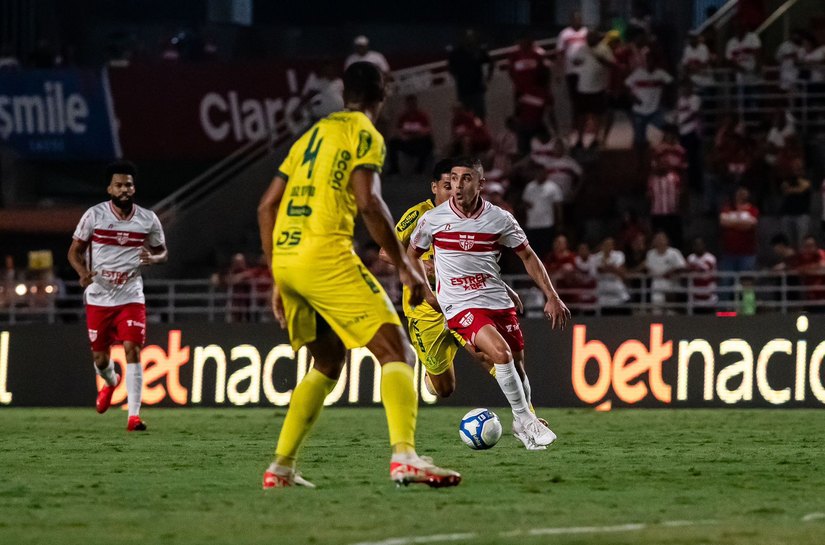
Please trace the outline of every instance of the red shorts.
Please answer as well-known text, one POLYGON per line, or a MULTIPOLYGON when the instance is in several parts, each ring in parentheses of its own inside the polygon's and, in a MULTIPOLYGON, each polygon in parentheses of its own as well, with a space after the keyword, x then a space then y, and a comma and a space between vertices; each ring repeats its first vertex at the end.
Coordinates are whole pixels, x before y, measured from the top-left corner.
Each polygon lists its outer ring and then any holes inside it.
POLYGON ((518 352, 524 349, 524 342, 515 308, 495 310, 491 310, 476 308, 472 308, 463 311, 447 321, 448 327, 457 333, 471 345, 475 345, 475 335, 486 325, 493 325, 502 336, 513 352, 518 352))
POLYGON ((145 343, 146 320, 145 305, 141 303, 130 303, 124 305, 108 307, 104 306, 86 305, 86 310, 88 333, 92 350, 96 352, 105 352, 111 345, 127 341, 141 345, 145 343))

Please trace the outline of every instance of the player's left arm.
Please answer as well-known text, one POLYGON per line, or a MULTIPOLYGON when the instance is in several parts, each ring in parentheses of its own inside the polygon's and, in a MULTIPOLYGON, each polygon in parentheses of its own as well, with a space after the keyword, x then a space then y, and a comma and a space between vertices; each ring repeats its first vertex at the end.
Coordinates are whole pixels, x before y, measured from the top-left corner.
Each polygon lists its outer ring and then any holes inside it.
POLYGON ((544 266, 532 248, 528 245, 524 245, 523 247, 516 249, 516 253, 522 261, 528 274, 544 294, 547 300, 544 309, 544 314, 551 322, 551 326, 555 329, 557 326, 562 329, 566 326, 571 317, 570 311, 562 301, 556 291, 544 266))
POLYGON ((164 263, 168 261, 168 250, 165 244, 161 244, 156 246, 142 247, 140 255, 140 261, 141 265, 151 265, 164 263))
POLYGON ((266 258, 267 262, 271 268, 273 245, 273 232, 280 204, 284 194, 287 181, 279 172, 274 178, 260 200, 257 211, 260 238, 262 245, 262 250, 266 258))
POLYGON ((524 312, 523 302, 521 301, 520 297, 516 291, 506 283, 503 284, 510 298, 516 307, 519 314, 523 314, 524 312))

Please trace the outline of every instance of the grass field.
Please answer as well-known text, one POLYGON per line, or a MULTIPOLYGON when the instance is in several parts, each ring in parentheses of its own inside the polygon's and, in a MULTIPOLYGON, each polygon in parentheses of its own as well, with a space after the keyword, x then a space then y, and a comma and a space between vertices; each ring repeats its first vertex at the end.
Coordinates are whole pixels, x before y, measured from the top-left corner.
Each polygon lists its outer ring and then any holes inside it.
MULTIPOLYGON (((593 543, 822 544, 825 540, 825 411, 665 410, 622 410, 604 414, 586 410, 543 410, 560 438, 547 452, 527 452, 508 434, 492 451, 470 451, 457 437, 456 424, 465 409, 422 408, 419 423, 419 451, 463 473, 465 481, 455 489, 397 488, 389 481, 385 423, 381 409, 327 409, 304 451, 302 472, 320 488, 261 491, 259 478, 269 461, 284 410, 147 409, 144 415, 152 430, 145 434, 126 434, 124 413, 114 410, 102 416, 87 409, 0 409, 0 543, 7 545, 38 544, 259 544, 452 543, 492 544, 593 543)), ((506 410, 498 410, 508 431, 511 422, 506 410)))

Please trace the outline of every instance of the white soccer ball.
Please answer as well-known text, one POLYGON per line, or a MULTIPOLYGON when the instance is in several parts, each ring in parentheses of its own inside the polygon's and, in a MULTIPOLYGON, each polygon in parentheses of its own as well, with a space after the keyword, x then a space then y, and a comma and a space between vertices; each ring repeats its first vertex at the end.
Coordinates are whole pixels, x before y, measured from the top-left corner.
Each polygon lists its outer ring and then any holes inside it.
POLYGON ((476 450, 488 449, 494 446, 499 440, 502 434, 502 425, 497 415, 491 411, 485 408, 476 408, 464 415, 459 425, 459 434, 463 442, 469 447, 476 450))

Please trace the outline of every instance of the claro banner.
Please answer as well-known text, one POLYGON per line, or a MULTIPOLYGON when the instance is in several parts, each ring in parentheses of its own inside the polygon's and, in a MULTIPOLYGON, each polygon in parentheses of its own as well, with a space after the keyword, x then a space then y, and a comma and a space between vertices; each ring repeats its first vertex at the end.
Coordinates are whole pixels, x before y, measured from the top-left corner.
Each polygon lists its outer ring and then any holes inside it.
POLYGON ((137 64, 123 68, 111 68, 109 72, 123 151, 126 156, 137 159, 216 159, 225 157, 248 141, 265 139, 276 125, 285 119, 297 129, 303 116, 300 110, 301 97, 310 89, 317 87, 316 70, 321 63, 268 61, 255 63, 215 64, 210 63, 141 65, 137 64))
POLYGON ((0 71, 0 140, 24 156, 39 159, 84 160, 107 160, 119 155, 118 145, 113 129, 112 104, 105 72, 77 69, 59 70, 17 70, 0 71))
MULTIPOLYGON (((566 332, 553 332, 544 320, 522 321, 534 404, 541 406, 590 407, 606 410, 615 407, 825 407, 825 319, 817 317, 772 315, 740 318, 689 317, 588 319, 576 322, 566 332)), ((141 355, 145 370, 144 404, 167 406, 286 406, 296 383, 306 374, 311 362, 305 350, 293 353, 283 332, 271 325, 189 323, 170 326, 151 325, 149 340, 141 355)), ((0 329, 0 406, 93 406, 96 387, 83 324, 15 326, 0 329), (61 346, 58 355, 52 347, 61 346)), ((327 405, 367 405, 380 403, 380 371, 366 348, 352 351, 337 386, 327 399, 327 405)), ((451 405, 499 406, 506 403, 493 379, 462 354, 457 363, 458 389, 452 397, 437 403, 451 405)), ((416 371, 416 383, 424 403, 437 402, 422 387, 420 368, 416 371)), ((125 389, 122 385, 115 393, 114 403, 125 402, 125 389)), ((124 367, 122 349, 116 349, 112 357, 124 367)))

